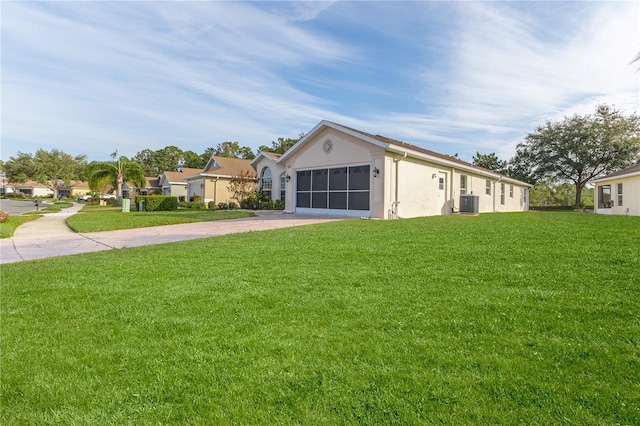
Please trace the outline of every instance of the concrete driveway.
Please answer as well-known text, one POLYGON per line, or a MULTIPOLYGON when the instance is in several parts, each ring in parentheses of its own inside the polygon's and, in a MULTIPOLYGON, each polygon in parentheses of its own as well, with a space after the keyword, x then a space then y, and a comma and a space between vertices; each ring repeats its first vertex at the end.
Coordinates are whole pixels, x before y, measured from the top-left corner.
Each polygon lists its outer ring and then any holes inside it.
POLYGON ((0 240, 0 264, 76 254, 173 242, 218 236, 236 233, 274 229, 335 221, 345 219, 332 217, 285 214, 278 212, 261 212, 255 217, 231 220, 162 226, 105 232, 85 233, 73 233, 65 224, 65 219, 83 207, 76 203, 73 208, 65 209, 60 213, 48 214, 41 218, 18 227, 13 238, 0 240))

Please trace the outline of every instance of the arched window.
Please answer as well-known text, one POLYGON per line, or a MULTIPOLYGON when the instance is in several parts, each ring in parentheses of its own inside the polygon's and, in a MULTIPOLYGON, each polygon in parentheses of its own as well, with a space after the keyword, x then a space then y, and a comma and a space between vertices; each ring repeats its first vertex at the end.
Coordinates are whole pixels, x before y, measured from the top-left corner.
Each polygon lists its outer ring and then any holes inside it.
POLYGON ((285 196, 286 176, 286 172, 280 175, 280 200, 283 201, 285 200, 285 196))
POLYGON ((260 184, 260 189, 265 195, 269 199, 271 199, 272 185, 272 175, 270 170, 267 166, 261 171, 260 184))

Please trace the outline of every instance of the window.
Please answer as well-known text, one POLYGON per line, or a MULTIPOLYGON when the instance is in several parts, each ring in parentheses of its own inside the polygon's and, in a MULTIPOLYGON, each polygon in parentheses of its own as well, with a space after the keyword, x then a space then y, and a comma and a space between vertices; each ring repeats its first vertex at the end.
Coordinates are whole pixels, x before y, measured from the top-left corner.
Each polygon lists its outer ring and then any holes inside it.
POLYGON ((623 204, 623 185, 622 183, 618 183, 617 186, 617 204, 618 206, 622 206, 623 204))
POLYGON ((286 173, 282 173, 280 176, 280 200, 283 201, 285 200, 286 188, 286 173))
POLYGON ((445 191, 445 182, 444 177, 439 177, 439 190, 443 191, 444 189, 445 191))
POLYGON ((272 176, 271 172, 269 168, 265 167, 262 171, 260 181, 260 190, 266 195, 267 199, 271 199, 272 181, 272 176))
POLYGON ((602 186, 598 186, 598 196, 599 208, 608 208, 612 207, 611 190, 611 185, 604 185, 602 186))
POLYGON ((460 178, 460 193, 461 195, 465 195, 467 192, 467 176, 465 175, 461 175, 460 178))
POLYGON ((514 193, 514 189, 513 185, 510 185, 510 198, 513 198, 514 193))
POLYGON ((486 180, 486 195, 491 195, 491 182, 490 180, 486 180))
POLYGON ((343 167, 327 169, 319 169, 304 171, 297 171, 296 207, 303 208, 331 209, 340 210, 369 210, 370 186, 370 165, 362 166, 343 167))
POLYGON ((505 184, 503 183, 501 183, 501 205, 504 205, 505 203, 505 184))

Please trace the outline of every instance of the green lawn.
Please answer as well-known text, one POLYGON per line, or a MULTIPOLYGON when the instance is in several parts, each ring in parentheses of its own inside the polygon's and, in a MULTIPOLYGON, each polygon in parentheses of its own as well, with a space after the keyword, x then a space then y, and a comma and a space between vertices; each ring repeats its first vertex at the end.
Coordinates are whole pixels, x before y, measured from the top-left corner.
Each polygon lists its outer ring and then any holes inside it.
POLYGON ((68 218, 66 222, 69 227, 76 232, 95 232, 137 228, 185 223, 232 219, 254 216, 253 212, 243 211, 215 210, 195 210, 183 209, 175 211, 143 212, 122 212, 121 207, 109 207, 85 206, 80 212, 68 218))
POLYGON ((437 217, 395 221, 347 221, 21 263, 2 265, 0 420, 1 424, 202 424, 540 424, 640 424, 640 218, 567 213, 532 212, 528 213, 437 217))
POLYGON ((25 223, 39 218, 43 216, 34 214, 32 215, 27 215, 13 216, 9 216, 8 220, 4 223, 0 223, 0 238, 9 238, 13 236, 15 229, 24 223, 25 223))

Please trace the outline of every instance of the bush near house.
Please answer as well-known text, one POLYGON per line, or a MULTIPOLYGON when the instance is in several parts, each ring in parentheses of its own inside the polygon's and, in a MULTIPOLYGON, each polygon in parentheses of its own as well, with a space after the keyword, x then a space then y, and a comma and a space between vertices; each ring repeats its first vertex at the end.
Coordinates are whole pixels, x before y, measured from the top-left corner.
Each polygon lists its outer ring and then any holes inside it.
POLYGON ((205 204, 201 202, 189 201, 191 202, 182 202, 180 205, 181 208, 190 209, 202 210, 207 208, 205 204))
POLYGON ((173 211, 178 209, 178 201, 177 197, 173 196, 136 196, 135 200, 135 204, 138 205, 140 201, 144 202, 144 206, 145 211, 173 211))

